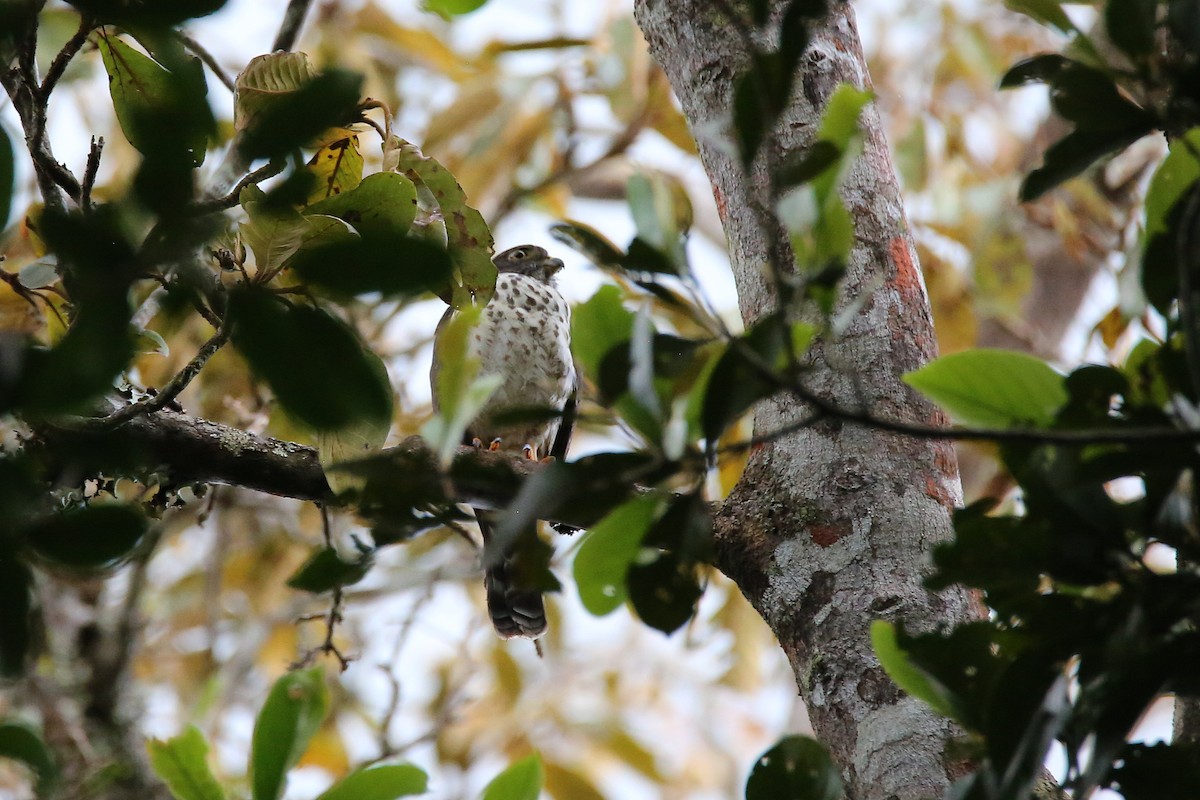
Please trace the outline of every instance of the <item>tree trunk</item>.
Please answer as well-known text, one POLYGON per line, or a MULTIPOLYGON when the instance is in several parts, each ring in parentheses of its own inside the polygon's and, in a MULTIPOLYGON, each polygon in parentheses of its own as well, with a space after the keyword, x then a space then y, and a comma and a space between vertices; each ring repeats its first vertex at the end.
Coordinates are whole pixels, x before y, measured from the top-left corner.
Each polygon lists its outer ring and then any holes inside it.
MULTIPOLYGON (((896 688, 880 668, 869 642, 869 626, 874 619, 902 620, 911 631, 968 619, 979 612, 965 591, 930 594, 921 586, 932 546, 951 535, 951 512, 960 497, 955 454, 948 442, 905 438, 861 426, 825 421, 762 446, 753 453, 742 481, 724 504, 718 520, 719 566, 734 580, 774 631, 789 659, 815 731, 842 770, 852 799, 894 800, 939 796, 964 767, 946 752, 954 727, 896 688)), ((931 317, 877 110, 869 105, 862 118, 866 148, 847 178, 841 194, 856 223, 856 241, 843 285, 841 307, 866 299, 848 332, 815 348, 807 388, 843 408, 870 410, 873 416, 940 425, 940 413, 901 383, 900 375, 922 365, 936 354, 931 317)), ((733 83, 748 62, 748 45, 717 8, 745 5, 701 0, 637 0, 635 14, 692 127, 723 218, 743 316, 748 325, 776 307, 776 297, 761 265, 770 257, 789 268, 791 253, 770 253, 770 242, 753 208, 771 207, 761 165, 748 178, 728 149, 733 83)), ((840 82, 870 87, 850 4, 834 3, 800 64, 793 97, 767 142, 776 163, 812 145, 824 103, 840 82)), ((759 406, 754 426, 760 435, 799 420, 806 408, 793 396, 780 396, 759 406)), ((777 22, 787 2, 776 0, 772 19, 777 22)))

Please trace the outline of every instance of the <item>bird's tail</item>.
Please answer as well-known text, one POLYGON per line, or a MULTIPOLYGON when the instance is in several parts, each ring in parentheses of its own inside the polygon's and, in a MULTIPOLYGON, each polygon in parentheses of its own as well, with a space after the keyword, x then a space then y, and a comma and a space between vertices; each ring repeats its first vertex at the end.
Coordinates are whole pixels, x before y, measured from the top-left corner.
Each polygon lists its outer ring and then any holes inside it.
POLYGON ((485 589, 489 613, 497 635, 506 639, 518 637, 535 639, 544 633, 547 623, 542 591, 531 583, 529 572, 519 561, 520 549, 518 544, 509 545, 494 560, 490 553, 494 521, 488 513, 476 510, 476 516, 483 537, 485 558, 485 589))

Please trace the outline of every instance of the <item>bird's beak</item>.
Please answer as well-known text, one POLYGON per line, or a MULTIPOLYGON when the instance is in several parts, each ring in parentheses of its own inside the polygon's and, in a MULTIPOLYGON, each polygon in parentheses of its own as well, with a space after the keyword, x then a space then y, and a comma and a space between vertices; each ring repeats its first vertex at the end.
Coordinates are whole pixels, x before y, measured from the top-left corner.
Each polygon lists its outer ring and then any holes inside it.
POLYGON ((563 260, 556 258, 547 259, 548 275, 554 275, 564 267, 563 260))

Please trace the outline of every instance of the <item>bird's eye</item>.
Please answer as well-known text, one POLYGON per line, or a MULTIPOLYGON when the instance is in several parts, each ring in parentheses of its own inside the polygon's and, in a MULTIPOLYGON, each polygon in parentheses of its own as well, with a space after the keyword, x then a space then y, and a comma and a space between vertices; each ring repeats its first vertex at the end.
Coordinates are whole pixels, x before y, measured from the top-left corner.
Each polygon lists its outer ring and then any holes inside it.
POLYGON ((512 255, 513 258, 518 260, 523 259, 527 256, 527 252, 523 249, 518 249, 513 252, 512 255))

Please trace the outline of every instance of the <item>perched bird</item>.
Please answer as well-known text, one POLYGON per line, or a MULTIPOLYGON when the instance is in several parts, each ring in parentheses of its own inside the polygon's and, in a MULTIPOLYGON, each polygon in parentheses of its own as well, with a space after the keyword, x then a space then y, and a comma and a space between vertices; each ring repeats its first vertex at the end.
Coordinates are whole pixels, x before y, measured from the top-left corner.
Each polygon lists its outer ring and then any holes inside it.
MULTIPOLYGON (((570 306, 554 286, 554 276, 564 265, 538 246, 524 245, 506 250, 492 259, 498 270, 495 292, 471 334, 470 350, 480 361, 480 375, 498 374, 503 380, 467 429, 464 443, 518 453, 536 461, 548 456, 564 459, 572 431, 578 381, 570 346, 570 306), (551 410, 557 414, 536 413, 520 414, 520 410, 551 410)), ((476 516, 484 539, 485 585, 489 613, 497 633, 504 638, 541 636, 547 625, 539 580, 540 565, 529 562, 538 545, 536 523, 497 553, 492 545, 495 517, 488 512, 476 509, 476 516)), ((434 407, 438 409, 438 369, 437 347, 431 373, 434 407)), ((454 308, 448 309, 438 326, 439 333, 454 315, 454 308)))

